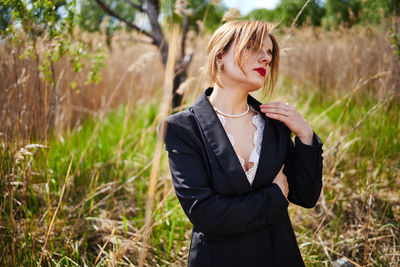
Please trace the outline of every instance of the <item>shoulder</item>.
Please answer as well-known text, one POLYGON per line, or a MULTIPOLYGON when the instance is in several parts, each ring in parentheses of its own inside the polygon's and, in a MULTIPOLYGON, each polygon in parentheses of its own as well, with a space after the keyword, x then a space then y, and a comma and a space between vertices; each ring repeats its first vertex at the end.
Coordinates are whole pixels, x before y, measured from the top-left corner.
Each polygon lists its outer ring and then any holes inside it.
POLYGON ((160 136, 162 137, 167 149, 173 146, 189 146, 193 147, 197 141, 198 137, 197 135, 199 131, 195 116, 194 115, 192 107, 191 107, 180 112, 173 114, 169 116, 159 124, 158 131, 160 136))
POLYGON ((176 127, 180 128, 180 127, 189 129, 193 127, 196 121, 195 118, 192 107, 190 107, 182 111, 171 115, 167 117, 166 122, 167 124, 168 122, 168 126, 176 127))
POLYGON ((164 123, 165 122, 167 134, 169 130, 169 132, 174 133, 181 135, 188 135, 191 137, 198 134, 199 129, 196 118, 194 114, 192 106, 180 112, 168 116, 164 123))

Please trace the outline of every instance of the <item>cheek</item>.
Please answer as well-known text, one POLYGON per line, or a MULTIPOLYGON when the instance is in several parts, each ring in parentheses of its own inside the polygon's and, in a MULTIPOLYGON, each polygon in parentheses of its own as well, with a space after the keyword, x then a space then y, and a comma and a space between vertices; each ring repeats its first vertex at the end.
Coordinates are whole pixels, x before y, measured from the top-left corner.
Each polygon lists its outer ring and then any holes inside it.
POLYGON ((230 75, 238 77, 243 76, 245 75, 237 64, 232 64, 234 65, 229 65, 227 69, 226 68, 227 73, 231 74, 230 75))

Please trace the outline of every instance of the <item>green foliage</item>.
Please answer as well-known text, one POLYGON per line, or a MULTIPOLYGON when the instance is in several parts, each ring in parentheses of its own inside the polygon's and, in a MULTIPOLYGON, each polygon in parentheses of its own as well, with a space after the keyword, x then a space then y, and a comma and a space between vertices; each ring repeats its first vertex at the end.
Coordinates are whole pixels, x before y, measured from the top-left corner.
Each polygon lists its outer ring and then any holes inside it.
MULTIPOLYGON (((96 2, 92 1, 83 1, 79 13, 79 24, 81 28, 90 32, 103 31, 110 38, 114 32, 121 29, 121 25, 118 19, 111 17, 100 8, 96 2)), ((199 30, 198 21, 203 21, 203 18, 206 16, 205 26, 208 30, 213 31, 217 28, 226 9, 225 7, 213 5, 209 1, 203 0, 188 0, 188 8, 190 13, 188 17, 189 28, 197 31, 199 30)), ((114 11, 122 17, 136 24, 135 21, 140 12, 129 4, 127 1, 116 1, 108 0, 104 2, 109 5, 114 11)), ((182 25, 182 17, 175 13, 175 0, 167 0, 165 1, 160 1, 160 12, 165 23, 174 23, 182 25)), ((142 25, 138 25, 138 26, 147 30, 150 26, 147 22, 142 25)), ((128 27, 124 28, 129 31, 132 30, 128 27)))
POLYGON ((198 26, 197 21, 203 21, 206 17, 205 23, 205 27, 207 31, 214 32, 218 27, 222 19, 223 15, 228 9, 223 6, 217 6, 210 3, 207 5, 203 5, 202 2, 208 2, 203 0, 189 1, 191 5, 196 11, 193 15, 189 17, 189 23, 197 32, 198 26))
MULTIPOLYGON (((286 26, 290 26, 295 18, 306 2, 306 0, 282 0, 280 4, 273 10, 262 9, 258 9, 254 10, 247 15, 246 18, 253 19, 260 19, 260 20, 277 22, 281 24, 286 26)), ((321 25, 321 20, 325 13, 325 11, 322 2, 319 0, 311 0, 308 4, 299 17, 296 23, 297 27, 301 25, 306 24, 317 26, 321 25)))
POLYGON ((392 45, 391 45, 394 51, 393 50, 394 54, 398 57, 399 66, 400 64, 400 45, 399 34, 392 29, 392 33, 390 37, 391 37, 392 45))
MULTIPOLYGON (((72 24, 74 24, 74 17, 76 4, 76 0, 60 0, 52 1, 48 0, 32 1, 10 0, 1 0, 2 6, 6 7, 1 9, 2 13, 2 17, 6 17, 3 12, 10 12, 11 16, 8 20, 9 22, 12 18, 14 22, 19 23, 22 27, 24 32, 33 38, 36 38, 43 35, 47 31, 49 34, 51 39, 59 35, 60 32, 67 28, 71 28, 72 24), (62 16, 66 14, 66 19, 62 16)), ((7 27, 10 33, 16 34, 15 25, 8 23, 7 27)))
MULTIPOLYGON (((81 28, 85 30, 90 32, 103 31, 107 36, 111 36, 114 32, 121 29, 121 26, 119 20, 115 18, 110 16, 101 9, 98 4, 94 1, 82 1, 81 4, 79 14, 79 24, 81 28)), ((129 21, 134 22, 138 11, 134 8, 126 1, 103 0, 108 5, 118 14, 129 21)), ((128 30, 130 28, 125 28, 128 30)))
MULTIPOLYGON (((321 19, 324 14, 324 10, 323 5, 320 0, 311 0, 308 4, 303 11, 297 20, 296 25, 299 26, 305 23, 310 24, 318 27, 321 23, 321 19)), ((281 17, 283 24, 288 26, 292 23, 294 19, 306 2, 306 0, 282 0, 280 4, 277 8, 281 17)))
POLYGON ((273 10, 266 9, 260 8, 262 9, 255 9, 253 10, 245 16, 245 19, 261 20, 269 22, 273 22, 278 21, 280 16, 279 11, 281 11, 277 9, 273 10))
POLYGON ((4 36, 5 31, 11 22, 11 8, 10 3, 5 3, 5 1, 1 1, 0 4, 0 38, 3 34, 4 36))
MULTIPOLYGON (((202 0, 189 0, 187 8, 189 12, 188 15, 188 19, 189 27, 197 32, 200 31, 198 21, 205 21, 205 28, 211 32, 215 31, 219 25, 224 13, 228 9, 221 5, 215 5, 210 2, 212 1, 202 0)), ((175 4, 176 0, 168 0, 166 1, 161 1, 161 10, 164 16, 165 16, 164 20, 168 23, 174 23, 182 25, 182 17, 175 12, 175 4)))
POLYGON ((37 60, 39 56, 36 47, 39 38, 48 46, 44 54, 39 57, 38 66, 45 79, 51 86, 55 86, 54 68, 53 64, 57 62, 64 56, 69 56, 73 72, 81 72, 84 67, 83 61, 89 59, 90 62, 86 84, 94 82, 97 83, 101 80, 101 70, 105 65, 104 53, 102 47, 97 47, 96 51, 91 55, 88 45, 84 42, 76 38, 73 34, 73 29, 79 22, 77 12, 76 0, 62 0, 52 1, 48 0, 32 1, 10 0, 2 0, 1 17, 2 18, 0 26, 7 25, 6 29, 2 31, 2 35, 6 35, 14 45, 26 46, 23 52, 21 53, 20 58, 37 60), (9 18, 3 13, 11 11, 9 18), (13 23, 10 22, 12 18, 13 23))
POLYGON ((101 80, 101 69, 102 69, 106 66, 105 61, 105 57, 101 47, 99 47, 96 52, 91 54, 91 58, 92 66, 91 70, 88 72, 88 76, 86 81, 85 84, 86 85, 93 83, 98 84, 101 80))
POLYGON ((388 17, 392 15, 400 16, 400 1, 396 0, 385 0, 381 1, 371 0, 357 0, 360 2, 361 10, 360 18, 361 22, 379 23, 383 17, 388 17))
POLYGON ((324 19, 324 24, 329 27, 344 23, 350 26, 353 24, 358 23, 359 17, 355 15, 360 14, 361 8, 361 2, 358 0, 327 0, 325 5, 326 11, 326 15, 324 19))
MULTIPOLYGON (((316 26, 334 27, 340 24, 347 26, 351 26, 360 23, 379 23, 382 18, 392 15, 400 15, 400 1, 396 0, 387 0, 383 1, 369 0, 327 0, 326 2, 319 0, 311 0, 308 4, 299 17, 296 26, 299 26, 304 24, 316 26)), ((300 10, 306 2, 306 0, 282 0, 278 6, 274 10, 260 9, 253 10, 245 17, 248 19, 259 19, 259 20, 279 22, 284 25, 290 26, 300 10)))
POLYGON ((393 15, 400 15, 400 2, 396 0, 387 0, 383 1, 369 0, 327 0, 325 5, 326 11, 326 15, 323 19, 324 23, 328 28, 339 24, 343 24, 347 26, 351 26, 358 23, 377 23, 381 22, 381 19, 393 15))

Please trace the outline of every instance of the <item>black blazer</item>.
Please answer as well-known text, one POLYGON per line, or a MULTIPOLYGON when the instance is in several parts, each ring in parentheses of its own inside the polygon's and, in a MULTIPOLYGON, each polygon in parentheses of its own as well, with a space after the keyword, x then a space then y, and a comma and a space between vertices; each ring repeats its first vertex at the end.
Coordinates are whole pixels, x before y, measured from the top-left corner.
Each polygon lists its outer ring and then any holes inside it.
POLYGON ((253 184, 249 183, 238 158, 212 106, 206 97, 212 93, 213 87, 206 90, 192 107, 168 117, 168 124, 165 139, 165 148, 168 152, 169 165, 176 194, 185 213, 193 225, 188 261, 189 267, 227 266, 231 267, 286 266, 304 266, 293 229, 287 211, 288 203, 278 185, 271 183, 284 163, 284 172, 288 178, 290 202, 307 208, 313 208, 319 197, 322 186, 322 142, 314 132, 312 145, 305 145, 295 136, 295 146, 290 136, 291 132, 282 122, 266 117, 259 107, 261 103, 250 95, 247 102, 260 112, 265 121, 261 153, 253 184))

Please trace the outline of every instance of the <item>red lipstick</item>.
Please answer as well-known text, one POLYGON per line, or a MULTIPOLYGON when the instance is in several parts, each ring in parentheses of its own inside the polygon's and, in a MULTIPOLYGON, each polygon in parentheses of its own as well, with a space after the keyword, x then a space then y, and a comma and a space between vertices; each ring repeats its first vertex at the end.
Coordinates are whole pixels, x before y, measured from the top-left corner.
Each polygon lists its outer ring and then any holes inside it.
POLYGON ((257 71, 260 75, 265 76, 266 72, 266 69, 264 68, 257 68, 253 70, 257 71))

